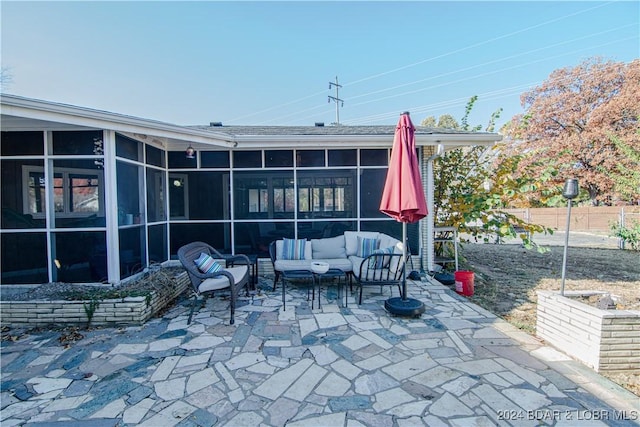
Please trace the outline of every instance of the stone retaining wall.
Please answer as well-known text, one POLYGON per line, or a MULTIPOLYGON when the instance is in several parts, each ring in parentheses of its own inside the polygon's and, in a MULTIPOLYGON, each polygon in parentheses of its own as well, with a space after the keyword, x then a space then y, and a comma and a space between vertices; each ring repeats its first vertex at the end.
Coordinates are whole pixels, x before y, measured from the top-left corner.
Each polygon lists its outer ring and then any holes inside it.
POLYGON ((597 371, 623 371, 640 372, 640 311, 618 310, 602 310, 568 297, 569 296, 587 296, 601 292, 575 291, 567 291, 563 297, 558 292, 538 291, 536 332, 538 337, 597 371))
MULTIPOLYGON (((22 327, 50 326, 87 325, 88 320, 87 311, 92 301, 59 301, 37 300, 35 301, 0 301, 0 318, 3 326, 22 327)), ((165 307, 187 289, 191 286, 187 273, 183 272, 175 276, 176 286, 171 294, 160 294, 153 292, 149 301, 145 296, 116 299, 99 300, 89 325, 98 326, 141 325, 160 310, 165 307)))

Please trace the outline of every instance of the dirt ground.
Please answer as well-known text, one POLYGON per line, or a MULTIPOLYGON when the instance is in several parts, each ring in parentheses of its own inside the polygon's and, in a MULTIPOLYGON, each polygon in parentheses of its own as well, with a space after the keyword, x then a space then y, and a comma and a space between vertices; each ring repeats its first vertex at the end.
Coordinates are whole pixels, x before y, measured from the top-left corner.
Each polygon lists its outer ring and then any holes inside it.
MULTIPOLYGON (((475 293, 470 299, 475 303, 503 318, 515 326, 535 336, 537 290, 560 290, 561 284, 563 253, 563 246, 545 246, 550 250, 545 253, 525 249, 521 244, 474 244, 468 243, 461 246, 461 267, 475 272, 475 293)), ((609 292, 618 309, 640 310, 640 252, 610 248, 568 247, 565 290, 596 290, 609 292)), ((606 376, 640 397, 640 375, 618 374, 607 374, 606 376)))

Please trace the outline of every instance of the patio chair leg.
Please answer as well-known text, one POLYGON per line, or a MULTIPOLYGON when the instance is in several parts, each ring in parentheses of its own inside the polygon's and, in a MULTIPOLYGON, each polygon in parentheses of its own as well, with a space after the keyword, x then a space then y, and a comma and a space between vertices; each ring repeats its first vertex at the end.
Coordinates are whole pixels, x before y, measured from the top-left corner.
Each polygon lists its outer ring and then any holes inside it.
POLYGON ((189 325, 191 323, 192 319, 198 299, 198 295, 196 294, 194 294, 194 300, 190 310, 190 314, 189 315, 187 324, 189 325))
POLYGON ((363 286, 361 284, 359 294, 359 303, 357 304, 361 305, 362 303, 363 286))
POLYGON ((279 274, 276 270, 273 285, 273 291, 275 292, 277 284, 279 278, 279 274))
POLYGON ((231 292, 230 311, 230 325, 233 325, 235 322, 235 309, 237 297, 237 290, 232 287, 231 288, 231 292))

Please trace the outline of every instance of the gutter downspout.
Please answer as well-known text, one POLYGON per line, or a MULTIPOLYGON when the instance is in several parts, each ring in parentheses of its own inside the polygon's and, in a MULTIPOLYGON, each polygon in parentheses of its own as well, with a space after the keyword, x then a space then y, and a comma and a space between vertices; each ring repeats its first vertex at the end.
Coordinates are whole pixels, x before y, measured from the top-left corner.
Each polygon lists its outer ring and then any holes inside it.
POLYGON ((426 227, 421 227, 421 245, 423 249, 421 255, 421 265, 423 269, 426 264, 426 272, 434 271, 435 258, 434 249, 434 231, 435 221, 433 213, 435 212, 434 205, 434 173, 433 162, 438 158, 442 156, 444 152, 444 148, 442 144, 437 145, 436 153, 425 159, 425 147, 423 147, 422 175, 423 185, 426 189, 427 195, 427 207, 428 211, 426 227))

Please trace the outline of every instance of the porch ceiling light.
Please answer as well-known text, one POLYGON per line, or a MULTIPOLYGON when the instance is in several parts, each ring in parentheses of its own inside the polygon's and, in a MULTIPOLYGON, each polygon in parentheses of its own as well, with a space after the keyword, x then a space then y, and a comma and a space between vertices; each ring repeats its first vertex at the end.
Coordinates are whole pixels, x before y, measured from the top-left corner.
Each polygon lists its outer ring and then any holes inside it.
POLYGON ((195 157, 195 149, 190 145, 189 145, 185 152, 186 158, 190 159, 194 159, 195 157))

